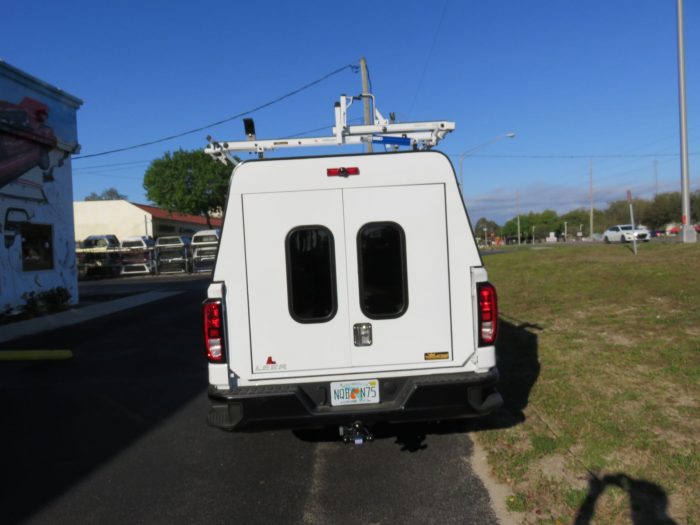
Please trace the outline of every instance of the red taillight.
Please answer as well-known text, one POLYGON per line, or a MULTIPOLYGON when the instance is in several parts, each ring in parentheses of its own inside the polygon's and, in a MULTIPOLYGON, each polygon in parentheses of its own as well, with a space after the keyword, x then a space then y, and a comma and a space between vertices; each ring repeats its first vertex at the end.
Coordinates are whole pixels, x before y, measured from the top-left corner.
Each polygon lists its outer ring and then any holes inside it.
POLYGON ((495 288, 489 283, 478 283, 477 288, 478 301, 479 341, 480 346, 493 345, 496 340, 498 328, 498 320, 497 297, 495 288))
POLYGON ((225 361, 223 325, 221 300, 207 300, 203 305, 204 329, 205 344, 209 361, 215 363, 221 363, 225 361))
POLYGON ((327 168, 327 176, 339 176, 346 177, 352 175, 359 175, 360 172, 358 167, 342 167, 338 168, 327 168))

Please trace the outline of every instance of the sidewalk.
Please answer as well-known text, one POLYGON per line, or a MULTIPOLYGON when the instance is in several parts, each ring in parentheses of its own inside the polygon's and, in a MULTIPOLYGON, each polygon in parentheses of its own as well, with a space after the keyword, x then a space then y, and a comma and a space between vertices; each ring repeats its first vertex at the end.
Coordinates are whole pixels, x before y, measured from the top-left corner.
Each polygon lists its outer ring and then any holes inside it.
POLYGON ((63 312, 0 326, 0 343, 4 343, 23 336, 33 335, 50 330, 66 327, 104 316, 176 295, 183 292, 177 291, 167 292, 159 292, 153 291, 128 296, 123 298, 76 308, 63 312))

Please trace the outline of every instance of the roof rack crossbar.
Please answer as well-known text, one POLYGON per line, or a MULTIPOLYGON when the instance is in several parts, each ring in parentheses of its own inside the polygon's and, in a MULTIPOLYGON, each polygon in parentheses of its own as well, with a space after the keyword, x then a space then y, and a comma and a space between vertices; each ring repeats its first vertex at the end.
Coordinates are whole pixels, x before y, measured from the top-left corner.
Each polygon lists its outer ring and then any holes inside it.
POLYGON ((441 121, 389 123, 375 107, 373 124, 351 126, 347 126, 347 111, 353 100, 359 98, 341 95, 339 102, 335 103, 335 124, 332 136, 257 140, 256 138, 240 141, 232 141, 220 142, 208 137, 209 144, 204 151, 214 159, 226 164, 237 164, 232 152, 244 152, 257 153, 261 158, 264 152, 282 148, 337 146, 356 144, 378 143, 394 149, 404 146, 414 149, 429 149, 437 145, 447 134, 455 129, 455 123, 450 121, 441 121))

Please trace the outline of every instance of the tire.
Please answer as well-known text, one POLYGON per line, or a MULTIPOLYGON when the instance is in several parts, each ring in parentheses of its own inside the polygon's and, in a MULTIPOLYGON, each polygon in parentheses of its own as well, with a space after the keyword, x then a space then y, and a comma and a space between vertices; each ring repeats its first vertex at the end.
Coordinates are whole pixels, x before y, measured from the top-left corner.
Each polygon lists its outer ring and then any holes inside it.
POLYGON ((604 239, 604 243, 606 244, 610 244, 610 241, 607 235, 606 237, 605 235, 604 239))

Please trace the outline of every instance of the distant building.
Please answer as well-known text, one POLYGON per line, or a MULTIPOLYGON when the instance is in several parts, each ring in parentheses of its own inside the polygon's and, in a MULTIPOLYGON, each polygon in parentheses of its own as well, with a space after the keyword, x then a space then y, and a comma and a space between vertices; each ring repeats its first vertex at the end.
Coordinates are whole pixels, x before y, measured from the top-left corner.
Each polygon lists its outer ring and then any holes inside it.
POLYGON ((71 295, 71 303, 77 303, 78 295, 73 228, 73 194, 71 164, 71 155, 79 150, 77 135, 77 110, 82 104, 81 100, 26 73, 0 60, 0 313, 15 310, 24 303, 23 295, 64 287, 71 295))
MULTIPOLYGON (((125 200, 97 200, 93 201, 75 201, 73 205, 75 220, 75 240, 81 240, 90 235, 109 234, 114 234, 120 239, 130 236, 150 236, 154 238, 165 236, 185 235, 190 236, 195 232, 209 228, 205 217, 196 215, 181 214, 176 212, 170 212, 154 206, 132 203, 125 200)), ((221 218, 211 218, 212 228, 220 228, 222 223, 221 218)))

